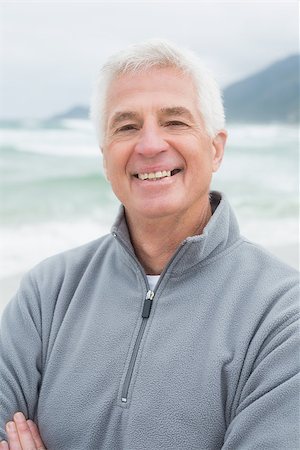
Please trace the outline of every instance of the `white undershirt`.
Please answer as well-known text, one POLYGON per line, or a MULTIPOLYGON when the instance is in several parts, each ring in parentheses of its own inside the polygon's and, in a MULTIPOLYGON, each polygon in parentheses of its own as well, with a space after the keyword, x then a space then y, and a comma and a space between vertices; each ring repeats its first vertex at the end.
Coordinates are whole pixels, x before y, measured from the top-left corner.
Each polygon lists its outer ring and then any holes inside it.
POLYGON ((151 290, 153 291, 154 290, 158 280, 160 277, 160 275, 147 275, 148 282, 151 290))

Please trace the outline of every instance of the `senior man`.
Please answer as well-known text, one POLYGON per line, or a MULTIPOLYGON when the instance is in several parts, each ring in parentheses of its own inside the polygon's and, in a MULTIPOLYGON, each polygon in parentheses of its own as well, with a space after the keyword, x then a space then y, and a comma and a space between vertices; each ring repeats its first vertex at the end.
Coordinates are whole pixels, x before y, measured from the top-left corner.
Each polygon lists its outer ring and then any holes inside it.
POLYGON ((122 449, 130 450, 153 449, 296 449, 299 443, 297 379, 298 365, 297 342, 297 272, 241 236, 235 216, 224 194, 209 191, 212 175, 221 165, 226 138, 223 109, 220 92, 212 77, 193 54, 161 41, 151 41, 128 48, 114 57, 104 66, 92 107, 92 117, 98 129, 106 174, 114 192, 122 204, 111 234, 81 247, 52 257, 41 263, 25 276, 18 292, 4 312, 1 330, 1 437, 9 440, 1 448, 21 449, 42 448, 67 450, 122 449))

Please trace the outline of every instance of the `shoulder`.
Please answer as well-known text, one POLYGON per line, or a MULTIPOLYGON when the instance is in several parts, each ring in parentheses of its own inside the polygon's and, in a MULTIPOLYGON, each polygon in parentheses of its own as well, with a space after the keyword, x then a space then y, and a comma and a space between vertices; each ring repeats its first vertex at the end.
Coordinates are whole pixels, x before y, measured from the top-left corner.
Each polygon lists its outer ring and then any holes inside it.
POLYGON ((27 272, 23 278, 23 282, 30 282, 37 286, 52 286, 61 284, 65 280, 76 280, 80 279, 83 274, 92 264, 96 258, 99 263, 104 257, 108 250, 113 244, 114 240, 111 235, 106 235, 80 246, 59 253, 51 256, 41 261, 27 272))
POLYGON ((270 276, 276 276, 281 275, 281 277, 291 277, 295 279, 299 279, 299 271, 294 268, 283 261, 279 258, 263 247, 249 240, 242 236, 241 241, 240 250, 242 260, 243 259, 249 270, 260 270, 261 275, 270 276))
POLYGON ((37 324, 40 320, 40 316, 51 318, 55 307, 58 303, 67 306, 72 300, 73 296, 82 280, 87 274, 91 280, 95 280, 101 265, 106 260, 106 256, 114 247, 114 238, 110 235, 106 235, 85 244, 51 256, 43 260, 25 273, 21 281, 17 292, 8 304, 7 309, 13 311, 12 317, 16 317, 17 311, 20 308, 26 316, 30 310, 30 315, 36 318, 37 324))
POLYGON ((65 267, 69 265, 73 266, 83 265, 93 258, 98 252, 104 251, 110 245, 113 240, 111 235, 106 235, 94 240, 86 243, 80 246, 72 248, 62 252, 53 255, 43 260, 32 268, 30 272, 35 272, 41 269, 51 267, 51 268, 63 265, 65 267))
POLYGON ((242 237, 241 243, 238 248, 238 252, 235 265, 236 268, 235 275, 239 277, 243 292, 247 294, 247 298, 251 297, 257 308, 265 316, 280 315, 284 315, 289 311, 288 315, 298 314, 299 310, 299 272, 259 245, 242 237))

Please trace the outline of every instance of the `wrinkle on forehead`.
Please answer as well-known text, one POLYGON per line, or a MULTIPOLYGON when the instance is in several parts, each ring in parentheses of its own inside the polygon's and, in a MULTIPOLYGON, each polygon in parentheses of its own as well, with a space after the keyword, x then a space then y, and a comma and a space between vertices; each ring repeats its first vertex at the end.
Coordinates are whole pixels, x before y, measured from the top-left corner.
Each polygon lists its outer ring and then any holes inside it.
MULTIPOLYGON (((136 105, 131 102, 132 91, 135 99, 140 97, 143 94, 147 95, 151 94, 153 100, 158 100, 158 104, 151 105, 156 109, 153 112, 158 118, 163 119, 170 117, 178 118, 181 117, 191 122, 198 123, 202 118, 197 105, 197 92, 193 80, 189 74, 183 73, 172 67, 160 68, 155 67, 146 73, 126 73, 119 76, 112 80, 107 92, 105 113, 104 115, 105 129, 108 131, 116 128, 122 123, 129 121, 143 121, 143 114, 140 110, 141 102, 136 105), (157 94, 153 93, 157 87, 157 94), (120 103, 121 99, 123 104, 120 103)), ((149 98, 146 97, 143 105, 150 107, 149 98)))

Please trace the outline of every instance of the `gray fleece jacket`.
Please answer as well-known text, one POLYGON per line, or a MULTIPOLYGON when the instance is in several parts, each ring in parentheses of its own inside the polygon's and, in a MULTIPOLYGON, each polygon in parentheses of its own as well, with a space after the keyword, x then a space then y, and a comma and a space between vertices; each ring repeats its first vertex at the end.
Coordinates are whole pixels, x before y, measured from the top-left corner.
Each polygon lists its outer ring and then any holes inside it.
MULTIPOLYGON (((162 274, 154 292, 150 291, 145 274, 133 251, 122 210, 110 234, 81 247, 50 258, 41 263, 25 276, 18 292, 7 307, 2 317, 0 351, 0 380, 1 384, 0 437, 5 438, 4 425, 18 409, 37 422, 44 442, 49 450, 96 450, 239 449, 290 450, 299 448, 299 411, 297 375, 299 363, 297 343, 298 273, 252 243, 241 237, 235 217, 224 195, 202 235, 187 238, 180 246, 162 274)), ((215 200, 220 201, 219 193, 212 193, 215 200)))

